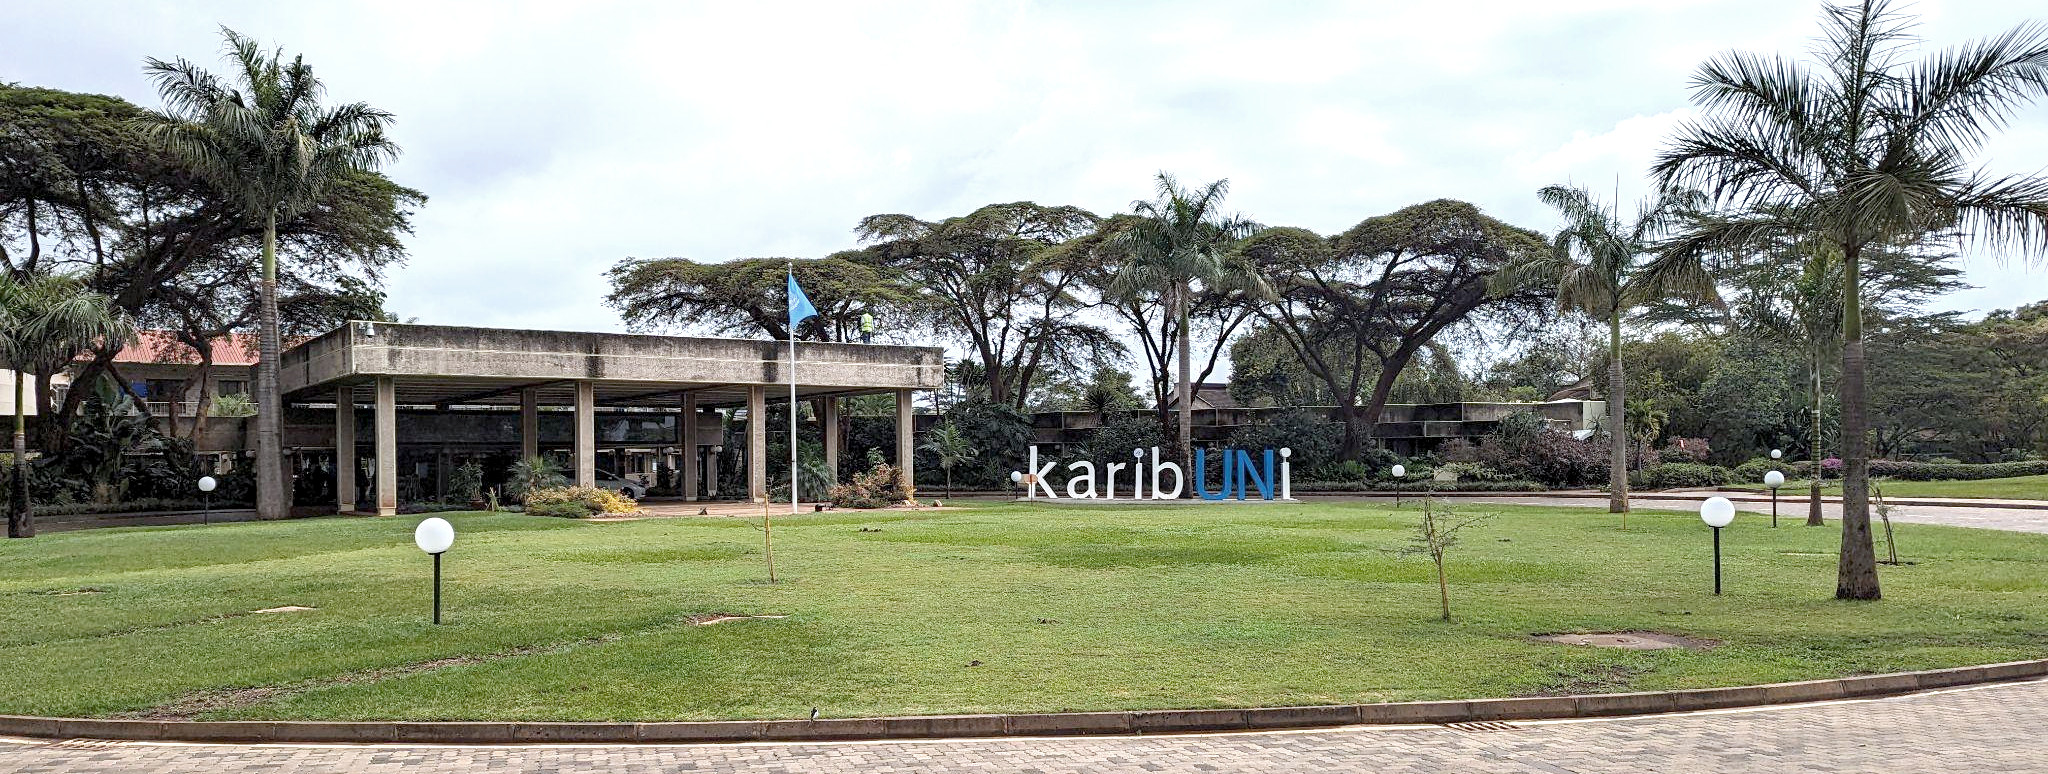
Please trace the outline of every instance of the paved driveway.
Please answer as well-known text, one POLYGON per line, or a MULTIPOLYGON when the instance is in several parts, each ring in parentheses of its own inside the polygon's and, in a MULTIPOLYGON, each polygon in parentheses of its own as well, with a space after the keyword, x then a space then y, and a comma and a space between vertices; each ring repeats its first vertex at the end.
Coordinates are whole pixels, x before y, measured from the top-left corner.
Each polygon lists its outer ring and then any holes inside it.
POLYGON ((276 746, 172 745, 142 743, 0 743, 0 772, 45 774, 110 771, 150 773, 347 772, 354 774, 426 774, 444 772, 1035 772, 1498 772, 1558 774, 1562 772, 2038 772, 2048 768, 2037 730, 2048 724, 2048 683, 2030 682, 1976 687, 1884 699, 1609 720, 1498 724, 1482 729, 1433 726, 1148 737, 626 747, 535 746, 531 747, 276 746))

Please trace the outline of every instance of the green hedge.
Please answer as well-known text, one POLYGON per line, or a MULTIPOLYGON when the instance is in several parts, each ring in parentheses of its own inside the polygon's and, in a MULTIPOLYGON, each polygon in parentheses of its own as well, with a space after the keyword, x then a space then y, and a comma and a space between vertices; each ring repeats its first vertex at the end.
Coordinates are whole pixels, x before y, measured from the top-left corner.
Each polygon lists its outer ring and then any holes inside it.
POLYGON ((1884 460, 1873 460, 1870 464, 1870 474, 1875 477, 1915 481, 1960 480, 1976 480, 2036 475, 2048 475, 2048 460, 1978 464, 1960 463, 1938 463, 1884 460))
POLYGON ((1694 463, 1663 463, 1644 470, 1644 480, 1647 488, 1658 489, 1714 487, 1728 485, 1733 479, 1734 474, 1726 467, 1694 463))

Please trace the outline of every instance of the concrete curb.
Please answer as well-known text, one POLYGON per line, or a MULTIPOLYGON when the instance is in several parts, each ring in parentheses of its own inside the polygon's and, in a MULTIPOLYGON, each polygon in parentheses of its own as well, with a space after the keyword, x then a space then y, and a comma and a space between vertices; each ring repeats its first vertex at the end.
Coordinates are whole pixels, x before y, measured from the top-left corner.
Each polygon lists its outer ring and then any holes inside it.
POLYGON ((2048 677, 2048 659, 1910 672, 1753 686, 1633 693, 1293 707, 995 715, 964 715, 804 720, 611 723, 508 722, 333 722, 255 721, 200 722, 0 716, 0 736, 33 738, 256 743, 427 743, 431 744, 600 743, 610 744, 814 741, 1146 734, 1314 728, 1357 725, 1422 724, 1612 717, 1887 696, 1965 685, 2048 677))

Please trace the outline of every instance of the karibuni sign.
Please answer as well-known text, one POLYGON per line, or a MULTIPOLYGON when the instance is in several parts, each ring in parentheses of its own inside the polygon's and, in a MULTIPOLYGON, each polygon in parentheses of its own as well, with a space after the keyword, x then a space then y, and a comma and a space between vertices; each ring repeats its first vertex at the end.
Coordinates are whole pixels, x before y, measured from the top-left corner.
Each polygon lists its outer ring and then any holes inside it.
MULTIPOLYGON (((1209 449, 1195 449, 1192 476, 1175 462, 1161 459, 1160 448, 1132 450, 1133 462, 1109 462, 1099 466, 1093 460, 1077 460, 1066 464, 1065 497, 1075 499, 1118 499, 1120 491, 1128 499, 1172 500, 1182 498, 1187 488, 1203 500, 1247 499, 1254 493, 1262 500, 1291 500, 1291 448, 1265 449, 1258 454, 1242 449, 1221 448, 1221 472, 1218 489, 1209 489, 1209 449)), ((1059 464, 1057 459, 1041 463, 1036 445, 1028 450, 1028 472, 1012 472, 1011 479, 1025 487, 1027 499, 1059 499, 1062 495, 1049 477, 1059 464)))

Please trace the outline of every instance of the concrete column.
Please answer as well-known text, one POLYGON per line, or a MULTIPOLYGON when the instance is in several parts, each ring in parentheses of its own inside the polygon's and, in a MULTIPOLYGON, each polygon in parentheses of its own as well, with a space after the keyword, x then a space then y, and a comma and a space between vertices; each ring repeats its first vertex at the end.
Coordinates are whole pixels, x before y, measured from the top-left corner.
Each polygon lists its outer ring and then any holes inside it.
POLYGON ((536 389, 529 388, 521 390, 520 417, 521 443, 521 460, 539 457, 539 443, 538 398, 536 389))
POLYGON ((396 516, 398 507, 398 473, 396 419, 395 382, 392 377, 377 377, 375 388, 375 445, 377 515, 382 516, 396 516))
POLYGON ((748 447, 746 455, 750 501, 757 502, 768 495, 767 476, 767 436, 765 386, 756 385, 748 388, 748 416, 747 421, 748 447))
POLYGON ((716 498, 719 494, 718 486, 720 477, 720 469, 721 453, 707 450, 705 460, 706 479, 705 484, 706 498, 716 498))
POLYGON ((912 398, 912 390, 899 388, 896 392, 896 410, 897 426, 896 430, 897 454, 900 482, 906 490, 914 489, 914 422, 912 398))
POLYGON ((698 416, 695 393, 686 393, 681 396, 679 435, 681 472, 679 485, 686 501, 698 500, 699 460, 696 431, 698 416))
POLYGON ((356 427, 354 415, 354 388, 346 386, 338 387, 335 411, 335 476, 338 512, 347 513, 355 510, 357 493, 356 478, 356 427))
POLYGON ((574 449, 575 485, 579 487, 595 487, 596 440, 594 412, 594 382, 579 379, 576 383, 575 400, 575 444, 574 449))
POLYGON ((841 442, 839 426, 839 399, 835 397, 817 399, 817 415, 820 421, 825 466, 830 473, 832 483, 838 483, 838 465, 841 442))

